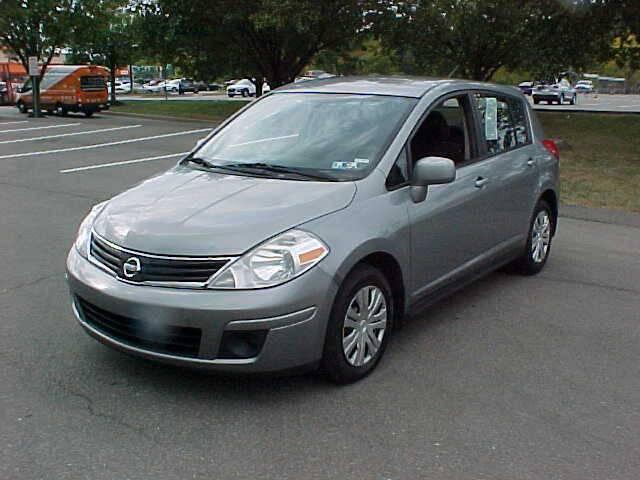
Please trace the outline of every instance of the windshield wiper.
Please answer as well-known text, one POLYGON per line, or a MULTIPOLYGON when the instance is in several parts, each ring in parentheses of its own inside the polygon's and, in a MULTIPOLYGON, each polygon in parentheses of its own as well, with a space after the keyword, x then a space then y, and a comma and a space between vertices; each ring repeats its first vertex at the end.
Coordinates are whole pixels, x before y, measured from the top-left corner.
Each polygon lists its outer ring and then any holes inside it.
POLYGON ((223 164, 213 163, 203 158, 193 156, 186 159, 188 161, 197 165, 210 169, 216 169, 229 171, 239 173, 247 173, 261 176, 272 177, 271 173, 277 173, 295 176, 309 180, 334 181, 333 177, 316 173, 311 173, 305 172, 299 169, 276 165, 272 165, 261 162, 247 163, 237 163, 223 164))
POLYGON ((217 166, 216 165, 200 157, 190 156, 186 158, 186 161, 193 163, 197 165, 209 168, 213 168, 217 166))
POLYGON ((278 173, 289 175, 293 175, 310 180, 333 181, 332 177, 318 173, 314 173, 303 171, 306 170, 278 165, 273 165, 261 162, 255 162, 253 163, 239 163, 224 165, 224 167, 250 170, 255 171, 278 173))

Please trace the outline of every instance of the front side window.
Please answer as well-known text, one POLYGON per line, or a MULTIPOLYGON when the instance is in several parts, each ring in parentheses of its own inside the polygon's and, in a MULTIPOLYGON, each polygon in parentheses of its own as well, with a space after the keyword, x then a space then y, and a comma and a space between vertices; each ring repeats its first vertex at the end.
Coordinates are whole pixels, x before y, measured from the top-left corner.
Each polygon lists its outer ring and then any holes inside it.
POLYGON ((30 92, 32 89, 32 81, 30 77, 21 87, 21 92, 24 93, 30 92))
POLYGON ((409 162, 406 148, 403 148, 402 151, 396 160, 386 180, 386 187, 391 190, 406 184, 409 180, 409 162))
POLYGON ((418 100, 411 98, 374 95, 342 94, 282 93, 272 95, 257 102, 226 126, 192 155, 212 166, 232 168, 260 168, 264 171, 279 169, 283 172, 287 170, 316 175, 329 180, 351 180, 363 178, 374 168, 398 129, 418 100))
POLYGON ((452 160, 457 164, 463 163, 471 158, 469 136, 468 110, 464 107, 469 103, 465 94, 461 96, 447 99, 439 103, 431 110, 415 133, 410 144, 411 155, 413 163, 422 158, 432 156, 444 157, 452 160))
POLYGON ((502 153, 526 144, 530 143, 530 134, 526 111, 526 108, 521 100, 510 97, 487 94, 477 94, 476 98, 481 122, 481 127, 486 142, 487 152, 491 155, 502 153))

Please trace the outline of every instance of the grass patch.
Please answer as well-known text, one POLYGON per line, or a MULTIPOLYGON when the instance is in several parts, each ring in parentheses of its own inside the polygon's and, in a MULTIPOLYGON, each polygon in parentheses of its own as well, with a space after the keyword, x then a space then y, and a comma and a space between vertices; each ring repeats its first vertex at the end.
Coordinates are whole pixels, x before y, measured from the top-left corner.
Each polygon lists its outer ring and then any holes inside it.
POLYGON ((547 137, 562 140, 565 148, 561 148, 561 198, 564 203, 640 212, 640 115, 624 115, 610 114, 538 112, 547 137))
MULTIPOLYGON (((562 140, 561 155, 561 198, 564 203, 640 212, 640 115, 623 115, 584 113, 538 112, 547 137, 562 140)), ((129 101, 112 108, 117 112, 157 115, 217 121, 221 121, 246 104, 242 101, 190 101, 173 100, 169 101, 129 101)))
POLYGON ((150 100, 148 101, 125 101, 120 105, 111 108, 115 112, 167 116, 183 118, 217 121, 221 121, 228 117, 246 104, 244 101, 231 101, 227 100, 211 101, 202 100, 194 101, 184 100, 154 101, 150 100))

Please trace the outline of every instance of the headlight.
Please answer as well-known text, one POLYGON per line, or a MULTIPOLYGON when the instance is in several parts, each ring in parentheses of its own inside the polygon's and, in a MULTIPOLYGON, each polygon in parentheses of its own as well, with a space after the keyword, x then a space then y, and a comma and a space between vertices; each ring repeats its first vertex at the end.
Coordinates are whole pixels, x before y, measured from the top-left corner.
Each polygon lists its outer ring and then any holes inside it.
POLYGON ((236 260, 216 276, 209 287, 216 289, 252 289, 276 286, 300 275, 311 268, 319 262, 328 254, 329 250, 327 246, 313 234, 299 230, 291 230, 271 239, 256 247, 236 260))
POLYGON ((80 225, 75 243, 75 247, 80 255, 85 258, 88 258, 89 245, 92 227, 97 216, 106 204, 106 202, 102 202, 93 207, 80 225))

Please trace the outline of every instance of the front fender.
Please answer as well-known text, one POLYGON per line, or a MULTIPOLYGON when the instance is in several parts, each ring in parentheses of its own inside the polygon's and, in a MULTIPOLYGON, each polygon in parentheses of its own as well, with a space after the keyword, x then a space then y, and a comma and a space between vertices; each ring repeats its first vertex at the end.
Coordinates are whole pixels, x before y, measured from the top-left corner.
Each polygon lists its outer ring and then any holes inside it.
POLYGON ((407 203, 408 193, 406 188, 390 192, 386 192, 354 202, 344 209, 305 223, 299 227, 313 233, 323 240, 329 247, 330 253, 320 264, 324 270, 332 275, 337 286, 341 284, 352 269, 367 256, 376 253, 384 253, 394 258, 401 270, 406 292, 408 289, 410 258, 410 236, 407 203))

